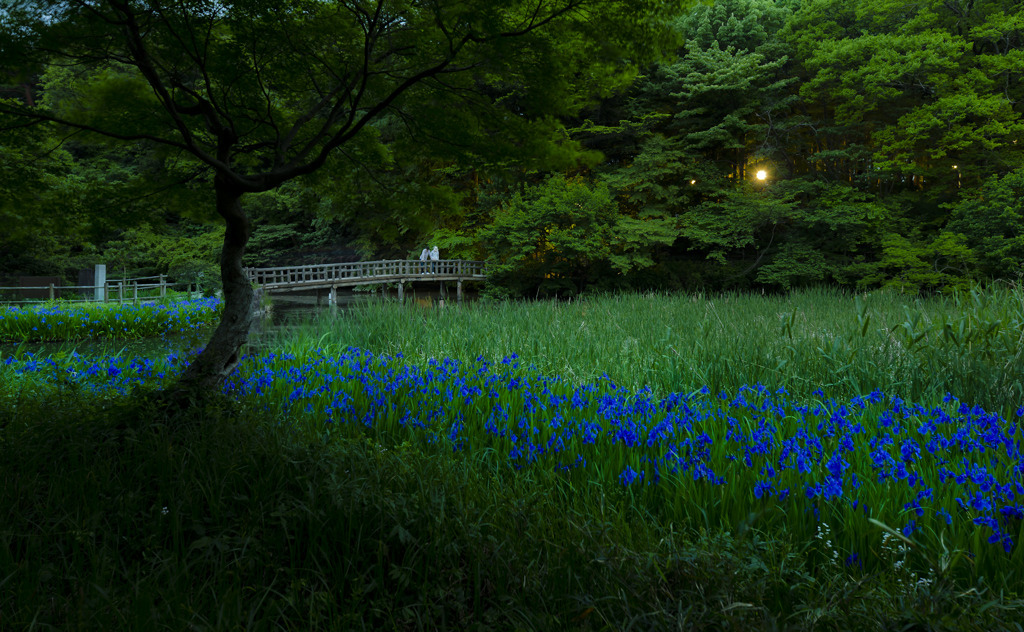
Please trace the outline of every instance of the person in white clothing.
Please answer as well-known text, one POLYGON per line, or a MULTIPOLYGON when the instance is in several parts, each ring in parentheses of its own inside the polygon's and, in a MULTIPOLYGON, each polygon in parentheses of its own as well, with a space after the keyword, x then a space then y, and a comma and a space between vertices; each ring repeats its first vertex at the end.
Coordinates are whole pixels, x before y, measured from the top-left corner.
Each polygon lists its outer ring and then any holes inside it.
POLYGON ((437 246, 434 246, 429 254, 431 262, 431 269, 432 273, 437 273, 438 264, 437 263, 439 260, 439 250, 437 246))
POLYGON ((426 262, 430 259, 430 252, 427 248, 423 248, 421 252, 420 258, 421 264, 420 269, 421 273, 426 272, 427 264, 426 262))

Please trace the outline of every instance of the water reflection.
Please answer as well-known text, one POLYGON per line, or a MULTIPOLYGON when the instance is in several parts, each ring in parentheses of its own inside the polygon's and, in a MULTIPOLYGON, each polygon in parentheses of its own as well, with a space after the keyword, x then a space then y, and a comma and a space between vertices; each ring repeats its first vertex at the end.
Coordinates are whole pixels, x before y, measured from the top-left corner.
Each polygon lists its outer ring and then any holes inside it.
MULTIPOLYGON (((270 305, 258 326, 270 329, 286 328, 332 311, 339 314, 351 309, 382 301, 398 302, 398 292, 392 288, 384 288, 369 292, 339 291, 334 304, 330 303, 327 291, 320 291, 278 293, 270 295, 270 305)), ((456 299, 454 289, 433 289, 418 288, 405 290, 404 304, 425 307, 439 306, 449 302, 454 303, 456 299)), ((470 301, 475 300, 476 293, 465 292, 463 300, 470 301)))

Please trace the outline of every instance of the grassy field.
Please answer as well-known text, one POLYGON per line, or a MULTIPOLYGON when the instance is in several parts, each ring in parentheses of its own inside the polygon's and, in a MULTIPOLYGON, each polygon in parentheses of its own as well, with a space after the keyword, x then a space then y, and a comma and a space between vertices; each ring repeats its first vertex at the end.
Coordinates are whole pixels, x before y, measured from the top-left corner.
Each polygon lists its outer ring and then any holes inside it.
POLYGON ((428 310, 385 304, 328 315, 291 330, 264 335, 223 389, 226 396, 171 416, 149 394, 175 376, 189 360, 13 354, 0 360, 0 525, 0 628, 135 629, 1020 629, 1024 623, 1020 437, 1022 293, 1012 288, 918 301, 891 294, 847 295, 821 290, 787 296, 599 296, 572 303, 497 303, 428 310))
POLYGON ((304 328, 274 331, 262 341, 268 349, 302 352, 313 347, 341 349, 352 346, 388 355, 402 354, 414 363, 447 357, 469 363, 481 355, 491 361, 514 353, 543 373, 581 385, 605 374, 634 392, 648 386, 657 394, 696 390, 705 385, 715 392, 758 383, 807 395, 819 388, 840 399, 879 390, 917 402, 938 400, 948 393, 1008 417, 1024 399, 1024 290, 1001 287, 921 300, 892 292, 853 294, 825 289, 804 291, 782 296, 736 295, 694 295, 684 296, 628 295, 590 298, 571 302, 517 302, 477 303, 449 309, 408 309, 384 302, 311 320, 304 328))

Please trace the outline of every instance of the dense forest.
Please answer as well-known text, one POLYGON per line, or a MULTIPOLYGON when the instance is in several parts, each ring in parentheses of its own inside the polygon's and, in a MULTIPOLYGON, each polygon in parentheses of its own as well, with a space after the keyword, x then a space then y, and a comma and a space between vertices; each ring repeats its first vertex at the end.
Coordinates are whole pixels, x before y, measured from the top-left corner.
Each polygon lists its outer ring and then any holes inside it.
MULTIPOLYGON (((570 40, 553 45, 540 73, 492 81, 475 76, 476 89, 457 105, 420 94, 372 121, 338 158, 316 173, 242 199, 254 227, 243 262, 251 266, 373 258, 414 258, 424 246, 438 245, 444 257, 488 260, 494 292, 516 296, 564 296, 592 290, 632 289, 781 290, 820 284, 933 292, 1024 274, 1024 100, 1024 6, 1014 0, 717 0, 683 9, 669 19, 670 37, 651 38, 660 49, 642 64, 623 59, 598 74, 581 65, 570 40), (530 89, 556 76, 573 78, 555 92, 530 89), (497 110, 508 115, 501 126, 488 122, 497 110)), ((0 277, 48 274, 74 279, 78 269, 100 262, 131 275, 165 273, 180 279, 215 278, 224 229, 209 202, 211 169, 165 146, 146 142, 114 143, 62 125, 30 124, 8 116, 0 123, 0 277)), ((6 68, 1 96, 8 104, 42 104, 58 113, 89 105, 116 112, 123 93, 138 89, 114 63, 99 80, 57 63, 19 73, 6 68)))

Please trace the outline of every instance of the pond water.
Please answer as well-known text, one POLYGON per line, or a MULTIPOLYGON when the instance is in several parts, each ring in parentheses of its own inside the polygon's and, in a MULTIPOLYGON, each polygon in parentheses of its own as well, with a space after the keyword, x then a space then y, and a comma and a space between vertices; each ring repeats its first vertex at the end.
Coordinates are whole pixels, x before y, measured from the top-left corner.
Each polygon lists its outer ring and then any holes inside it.
MULTIPOLYGON (((397 291, 391 287, 371 292, 339 292, 335 306, 329 303, 327 292, 321 292, 318 297, 317 292, 275 294, 271 296, 271 305, 264 316, 254 324, 249 337, 249 347, 262 347, 279 335, 315 317, 331 314, 340 317, 348 311, 381 301, 398 302, 397 291)), ((405 306, 421 308, 435 308, 454 303, 456 299, 454 287, 443 290, 439 288, 423 288, 422 283, 420 288, 405 291, 405 306)), ((464 301, 471 302, 478 298, 478 292, 464 292, 464 301)))
MULTIPOLYGON (((308 291, 302 292, 275 293, 271 295, 272 307, 270 311, 272 325, 280 325, 294 322, 322 312, 333 307, 329 304, 327 291, 308 291)), ((447 288, 421 283, 418 287, 406 289, 404 300, 407 305, 415 305, 423 307, 439 305, 441 301, 456 302, 455 284, 449 283, 447 288)), ((339 290, 335 306, 341 310, 357 308, 378 301, 398 301, 398 296, 396 288, 376 288, 372 291, 349 291, 339 290)), ((463 300, 472 301, 478 298, 478 292, 465 291, 463 300)))

